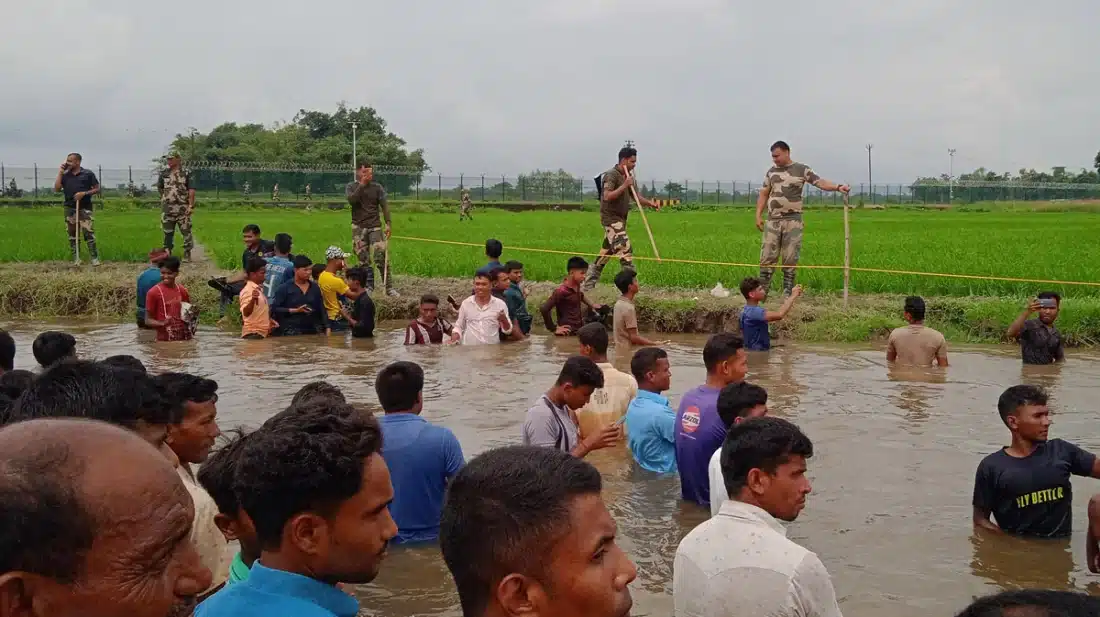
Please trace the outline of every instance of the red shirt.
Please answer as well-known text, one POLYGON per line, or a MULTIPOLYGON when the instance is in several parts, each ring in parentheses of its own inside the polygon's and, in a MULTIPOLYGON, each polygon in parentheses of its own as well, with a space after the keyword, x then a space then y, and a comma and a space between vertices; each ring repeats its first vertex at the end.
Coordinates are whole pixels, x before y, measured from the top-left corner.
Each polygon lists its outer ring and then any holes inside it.
POLYGON ((146 299, 146 313, 148 318, 159 321, 169 321, 168 325, 156 328, 158 341, 179 341, 190 340, 192 336, 190 325, 183 321, 181 313, 183 302, 190 302, 188 291, 180 283, 170 288, 162 282, 153 287, 148 293, 146 299))
POLYGON ((571 286, 568 282, 563 282, 552 294, 547 303, 552 307, 556 309, 558 326, 569 326, 574 334, 584 325, 582 306, 582 299, 583 295, 579 288, 571 286))

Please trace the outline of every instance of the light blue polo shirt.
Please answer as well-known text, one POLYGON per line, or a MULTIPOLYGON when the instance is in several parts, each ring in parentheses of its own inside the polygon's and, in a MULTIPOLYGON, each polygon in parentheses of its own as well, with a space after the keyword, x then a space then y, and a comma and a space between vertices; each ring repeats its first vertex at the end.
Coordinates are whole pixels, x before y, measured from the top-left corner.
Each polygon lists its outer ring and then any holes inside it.
POLYGON ((659 473, 677 472, 675 444, 675 426, 676 412, 671 408, 669 399, 659 394, 639 389, 635 398, 628 407, 625 420, 629 448, 638 464, 645 469, 659 473))
POLYGON ((265 567, 258 560, 253 566, 247 580, 225 587, 200 604, 195 611, 195 617, 357 617, 360 603, 355 598, 331 585, 301 575, 265 567))

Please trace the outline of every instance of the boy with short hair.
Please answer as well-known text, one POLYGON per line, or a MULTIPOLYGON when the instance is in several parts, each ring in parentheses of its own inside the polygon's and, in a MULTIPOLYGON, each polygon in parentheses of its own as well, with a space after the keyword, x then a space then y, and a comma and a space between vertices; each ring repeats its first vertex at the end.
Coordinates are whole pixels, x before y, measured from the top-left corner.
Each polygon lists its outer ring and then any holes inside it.
MULTIPOLYGON (((766 416, 768 412, 767 402, 768 394, 764 388, 750 383, 741 382, 728 385, 720 392, 717 405, 718 414, 727 432, 734 426, 748 419, 766 416)), ((722 504, 728 497, 721 468, 721 447, 711 457, 708 467, 710 494, 710 506, 711 516, 717 516, 722 504)))
POLYGON ((511 285, 504 291, 504 298, 510 312, 515 318, 524 337, 529 335, 533 319, 527 307, 527 296, 521 286, 524 274, 524 267, 521 262, 512 260, 506 263, 504 267, 511 285))
POLYGON ((146 314, 146 298, 149 291, 161 281, 160 268, 159 264, 162 260, 170 255, 169 251, 163 248, 155 248, 148 253, 149 267, 138 276, 136 285, 137 289, 136 309, 137 326, 142 329, 146 328, 144 321, 146 314))
POLYGON ((439 297, 433 294, 424 294, 420 300, 418 317, 407 326, 404 344, 409 345, 436 344, 443 344, 453 332, 453 326, 439 315, 439 297))
POLYGON ((768 351, 770 347, 770 334, 768 328, 769 323, 780 321, 785 318, 797 300, 802 295, 803 289, 801 285, 795 285, 791 293, 783 303, 778 311, 769 311, 759 304, 767 298, 767 292, 760 279, 753 277, 747 277, 740 283, 740 290, 746 301, 746 305, 738 319, 746 350, 751 351, 768 351))
POLYGON ((262 288, 266 275, 267 262, 262 257, 251 257, 245 265, 246 279, 245 285, 239 296, 240 308, 242 319, 242 339, 265 339, 278 326, 271 318, 270 304, 262 288))
POLYGON ((348 320, 351 326, 353 338, 372 338, 375 326, 375 306, 371 298, 366 292, 369 278, 367 269, 363 267, 355 267, 347 271, 347 282, 350 292, 357 295, 348 314, 348 320))
POLYGON ((46 331, 38 335, 32 344, 32 353, 35 359, 44 370, 66 359, 76 357, 76 339, 71 334, 55 331, 46 331))
POLYGON ((229 432, 229 438, 220 449, 214 451, 200 467, 196 476, 198 482, 213 500, 219 511, 214 517, 214 523, 223 534, 227 542, 239 541, 240 551, 233 557, 226 586, 247 580, 253 563, 259 558, 261 550, 253 523, 240 504, 234 489, 234 479, 238 455, 248 436, 240 428, 229 432))
POLYGON ((350 327, 348 316, 341 303, 341 297, 353 301, 361 296, 366 291, 353 292, 345 281, 336 274, 346 269, 346 258, 350 255, 337 246, 330 246, 326 252, 326 263, 324 268, 317 277, 317 283, 320 289, 329 321, 331 331, 347 331, 350 327))
POLYGON ((567 275, 561 284, 542 305, 540 309, 545 324, 548 330, 558 336, 566 336, 575 334, 584 324, 582 305, 591 310, 595 310, 599 307, 590 303, 581 290, 588 268, 588 264, 582 257, 574 256, 567 261, 567 275), (552 314, 552 310, 556 310, 558 319, 556 326, 552 314))
POLYGON ((930 367, 935 363, 942 368, 948 366, 946 339, 941 333, 923 325, 926 309, 924 300, 919 296, 910 296, 905 299, 903 317, 910 325, 893 330, 888 338, 887 353, 887 361, 906 366, 930 367))
POLYGON ((1021 346, 1023 364, 1045 365, 1064 361, 1064 350, 1061 335, 1054 325, 1060 311, 1060 296, 1057 292, 1048 291, 1040 293, 1016 319, 1010 326, 1007 333, 1009 338, 1018 339, 1021 346), (1032 314, 1038 312, 1038 319, 1028 319, 1032 314))
POLYGON ((494 268, 502 267, 500 260, 503 250, 503 245, 498 239, 488 239, 485 244, 485 253, 489 261, 477 270, 475 274, 488 274, 494 268))
POLYGON ((180 258, 173 256, 163 259, 160 266, 162 282, 153 287, 147 295, 145 325, 157 329, 157 342, 185 341, 192 339, 194 332, 191 315, 185 317, 183 313, 183 304, 191 302, 186 288, 176 282, 180 269, 180 258))

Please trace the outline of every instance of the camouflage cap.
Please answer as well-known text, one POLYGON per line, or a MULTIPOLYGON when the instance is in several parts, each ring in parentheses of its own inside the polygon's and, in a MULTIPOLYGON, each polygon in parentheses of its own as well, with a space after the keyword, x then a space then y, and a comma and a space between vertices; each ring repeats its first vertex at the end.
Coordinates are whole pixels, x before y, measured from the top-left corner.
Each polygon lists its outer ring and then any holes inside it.
POLYGON ((169 150, 165 157, 165 158, 169 159, 176 158, 181 158, 181 155, 178 149, 173 148, 169 150))
POLYGON ((330 260, 341 259, 345 259, 351 255, 345 252, 340 248, 336 246, 329 246, 326 252, 326 259, 330 260))

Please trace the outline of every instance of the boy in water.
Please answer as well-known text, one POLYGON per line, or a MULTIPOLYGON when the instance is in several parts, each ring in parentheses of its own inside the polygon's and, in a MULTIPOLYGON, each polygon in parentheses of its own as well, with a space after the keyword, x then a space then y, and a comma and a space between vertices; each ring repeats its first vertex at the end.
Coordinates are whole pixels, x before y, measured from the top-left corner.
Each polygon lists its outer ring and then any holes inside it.
POLYGON ((565 336, 574 335, 584 324, 582 304, 590 310, 595 310, 600 307, 589 302, 581 289, 581 285, 585 280, 588 264, 582 257, 574 256, 567 261, 567 275, 561 284, 542 305, 540 309, 545 324, 548 330, 558 336, 565 336), (551 311, 556 311, 558 319, 556 326, 551 311))
POLYGON ((222 448, 213 452, 201 466, 197 474, 198 482, 214 501, 219 511, 214 518, 214 522, 228 542, 238 541, 241 549, 232 560, 227 586, 247 579, 251 568, 260 555, 261 549, 252 521, 239 502, 233 487, 238 455, 248 436, 238 429, 231 436, 222 448))
POLYGON ((183 303, 190 303, 189 293, 186 288, 176 282, 180 268, 180 258, 171 256, 161 261, 160 267, 162 282, 153 287, 147 294, 145 325, 157 330, 157 341, 161 342, 190 340, 194 333, 190 317, 183 316, 183 303))
POLYGON ((740 282, 740 290, 746 301, 746 305, 741 314, 739 321, 745 347, 749 351, 768 351, 770 347, 770 334, 768 328, 769 323, 783 320, 787 315, 803 292, 802 285, 795 285, 790 295, 776 312, 767 310, 760 304, 766 299, 767 291, 759 278, 749 277, 740 282))

